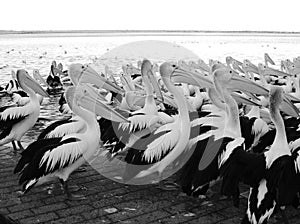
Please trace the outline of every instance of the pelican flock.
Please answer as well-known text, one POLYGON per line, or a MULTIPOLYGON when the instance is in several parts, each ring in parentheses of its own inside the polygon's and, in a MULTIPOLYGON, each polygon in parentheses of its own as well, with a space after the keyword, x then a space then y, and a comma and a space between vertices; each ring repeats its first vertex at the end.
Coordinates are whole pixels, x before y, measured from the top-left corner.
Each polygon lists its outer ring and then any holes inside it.
POLYGON ((64 71, 61 63, 52 62, 49 75, 45 80, 37 69, 32 71, 33 77, 23 69, 12 71, 12 78, 4 90, 13 100, 13 104, 0 107, 0 146, 12 142, 14 151, 21 154, 13 172, 18 176, 23 193, 27 193, 34 187, 55 179, 59 180, 68 199, 82 200, 85 196, 72 194, 68 187, 69 176, 79 167, 100 157, 108 163, 119 160, 123 165, 119 177, 123 183, 133 183, 143 178, 153 178, 163 186, 161 181, 172 175, 176 176, 171 184, 164 186, 164 190, 179 190, 192 197, 204 197, 213 184, 220 183, 220 193, 227 197, 235 206, 239 206, 241 184, 249 186, 248 205, 241 223, 267 223, 270 217, 277 211, 281 213, 285 223, 289 223, 284 212, 288 206, 299 206, 300 202, 300 106, 300 67, 299 58, 283 60, 278 67, 266 52, 263 62, 256 64, 247 59, 241 61, 229 56, 225 58, 225 63, 211 59, 207 64, 201 58, 197 61, 157 62, 141 58, 135 66, 131 64, 119 65, 120 72, 114 72, 106 65, 101 75, 91 65, 73 64, 69 65, 68 71, 64 71), (60 98, 57 104, 62 117, 49 123, 27 147, 23 148, 21 139, 37 122, 45 98, 58 93, 60 98))

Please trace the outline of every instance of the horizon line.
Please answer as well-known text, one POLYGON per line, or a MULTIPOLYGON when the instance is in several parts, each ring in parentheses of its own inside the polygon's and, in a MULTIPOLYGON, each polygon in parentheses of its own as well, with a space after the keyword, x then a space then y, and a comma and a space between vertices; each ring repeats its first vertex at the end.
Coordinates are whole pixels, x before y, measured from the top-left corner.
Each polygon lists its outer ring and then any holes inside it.
POLYGON ((298 31, 263 31, 245 30, 241 30, 237 31, 233 30, 232 31, 220 30, 135 30, 127 29, 125 30, 0 30, 0 34, 29 34, 50 33, 113 33, 111 32, 119 33, 117 32, 126 33, 268 33, 273 34, 271 33, 286 34, 300 34, 300 32, 298 31))

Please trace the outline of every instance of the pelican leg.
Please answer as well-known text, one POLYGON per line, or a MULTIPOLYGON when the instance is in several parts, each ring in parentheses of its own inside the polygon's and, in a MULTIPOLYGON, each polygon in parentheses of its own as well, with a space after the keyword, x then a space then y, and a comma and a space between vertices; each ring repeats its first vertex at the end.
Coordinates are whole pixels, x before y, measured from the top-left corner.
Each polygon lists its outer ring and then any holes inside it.
POLYGON ((69 190, 68 184, 67 181, 65 181, 61 179, 59 179, 63 187, 64 191, 67 196, 68 199, 71 200, 83 200, 87 198, 82 195, 78 195, 72 194, 69 190))
POLYGON ((18 151, 17 150, 16 144, 15 141, 12 141, 12 144, 14 152, 18 151))
POLYGON ((23 152, 24 150, 24 149, 20 141, 17 141, 17 144, 20 150, 21 149, 23 152))

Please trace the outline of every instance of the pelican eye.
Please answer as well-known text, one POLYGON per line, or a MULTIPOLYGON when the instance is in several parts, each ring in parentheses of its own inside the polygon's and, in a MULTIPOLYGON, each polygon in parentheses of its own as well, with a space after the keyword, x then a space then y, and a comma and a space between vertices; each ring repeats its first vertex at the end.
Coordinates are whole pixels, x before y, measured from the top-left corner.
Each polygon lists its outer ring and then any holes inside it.
POLYGON ((229 73, 232 74, 232 70, 230 70, 229 73))

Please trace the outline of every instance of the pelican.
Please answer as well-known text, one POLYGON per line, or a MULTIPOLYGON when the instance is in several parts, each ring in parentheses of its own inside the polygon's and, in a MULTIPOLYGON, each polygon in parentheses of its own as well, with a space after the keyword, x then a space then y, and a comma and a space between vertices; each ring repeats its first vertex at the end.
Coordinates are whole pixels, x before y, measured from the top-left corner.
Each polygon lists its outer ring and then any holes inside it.
POLYGON ((22 107, 7 107, 3 110, 1 110, 0 117, 0 145, 12 142, 14 150, 16 150, 16 146, 14 141, 16 141, 20 149, 23 149, 22 145, 20 141, 22 137, 29 129, 33 127, 37 120, 40 112, 40 105, 36 93, 46 97, 50 97, 41 86, 30 77, 28 73, 24 70, 18 70, 16 76, 21 88, 29 95, 30 101, 29 103, 22 107))
POLYGON ((67 197, 71 199, 83 199, 84 197, 77 195, 72 195, 69 191, 67 181, 70 174, 84 163, 92 158, 100 146, 103 147, 102 143, 100 140, 100 128, 96 119, 95 112, 99 115, 119 121, 126 122, 126 119, 99 101, 97 94, 92 87, 86 86, 74 86, 68 88, 66 92, 66 99, 72 111, 83 119, 86 123, 86 129, 79 133, 75 133, 56 138, 42 139, 33 142, 22 152, 22 156, 15 168, 14 173, 20 173, 20 178, 19 183, 23 185, 23 193, 28 192, 33 186, 42 184, 57 177, 62 184, 67 197))
POLYGON ((271 58, 268 53, 265 53, 264 56, 264 62, 266 67, 269 67, 269 63, 273 65, 275 65, 275 63, 271 58))
MULTIPOLYGON (((26 93, 27 92, 21 91, 23 90, 19 90, 12 93, 12 98, 15 103, 19 106, 23 106, 31 101, 30 100, 30 99, 26 93)), ((38 69, 34 69, 33 72, 33 78, 43 84, 47 86, 48 86, 44 79, 41 76, 38 69)), ((42 96, 38 94, 37 96, 40 104, 41 105, 43 101, 43 96, 42 96)))
POLYGON ((5 93, 11 94, 19 90, 19 84, 16 79, 16 75, 15 71, 12 70, 11 72, 11 76, 12 76, 10 81, 9 82, 5 87, 4 90, 7 92, 5 93))
POLYGON ((54 60, 51 65, 49 74, 46 80, 47 83, 51 89, 52 90, 59 90, 63 88, 63 86, 58 75, 56 74, 60 74, 60 70, 56 67, 56 63, 54 60))
POLYGON ((63 66, 62 63, 59 63, 57 66, 57 73, 60 75, 62 84, 70 84, 70 79, 68 74, 68 70, 63 70, 63 66))
MULTIPOLYGON (((248 208, 244 218, 243 223, 266 223, 274 211, 278 198, 283 197, 279 193, 290 195, 288 192, 278 192, 278 186, 287 184, 285 180, 291 181, 289 177, 284 177, 280 173, 285 171, 285 164, 279 161, 284 161, 286 157, 291 157, 291 152, 288 143, 283 120, 280 114, 279 107, 283 100, 283 89, 279 87, 272 87, 270 91, 270 116, 276 128, 276 134, 275 139, 269 150, 266 152, 258 155, 247 153, 243 153, 244 155, 236 159, 243 162, 245 167, 240 167, 241 174, 239 178, 244 182, 250 185, 250 193, 248 199, 248 208), (252 160, 254 164, 250 164, 252 160)), ((287 175, 292 175, 296 170, 293 172, 285 174, 287 175)), ((295 168, 294 162, 292 162, 292 167, 295 168)), ((294 186, 286 186, 292 188, 294 186)), ((294 194, 298 191, 299 186, 297 190, 294 194)), ((283 199, 284 201, 289 199, 283 199)), ((290 199, 291 200, 295 198, 290 199)))
POLYGON ((243 73, 245 72, 239 67, 243 65, 243 63, 231 57, 232 56, 227 56, 226 59, 226 63, 228 67, 238 72, 243 73))
MULTIPOLYGON (((215 91, 225 103, 225 115, 219 117, 215 115, 203 119, 198 119, 204 121, 208 118, 211 120, 211 123, 203 122, 202 127, 200 127, 200 135, 190 140, 191 148, 194 144, 195 149, 193 154, 183 168, 181 172, 180 185, 181 183, 182 188, 186 193, 194 195, 203 194, 203 190, 206 191, 210 182, 217 179, 220 175, 220 169, 224 161, 228 159, 227 157, 226 150, 233 150, 236 148, 242 148, 244 145, 244 138, 242 138, 237 104, 228 90, 230 86, 230 82, 234 74, 233 70, 226 67, 213 66, 212 69, 215 91)), ((217 106, 224 108, 223 104, 218 103, 217 106)), ((237 203, 236 197, 234 202, 237 203)))

